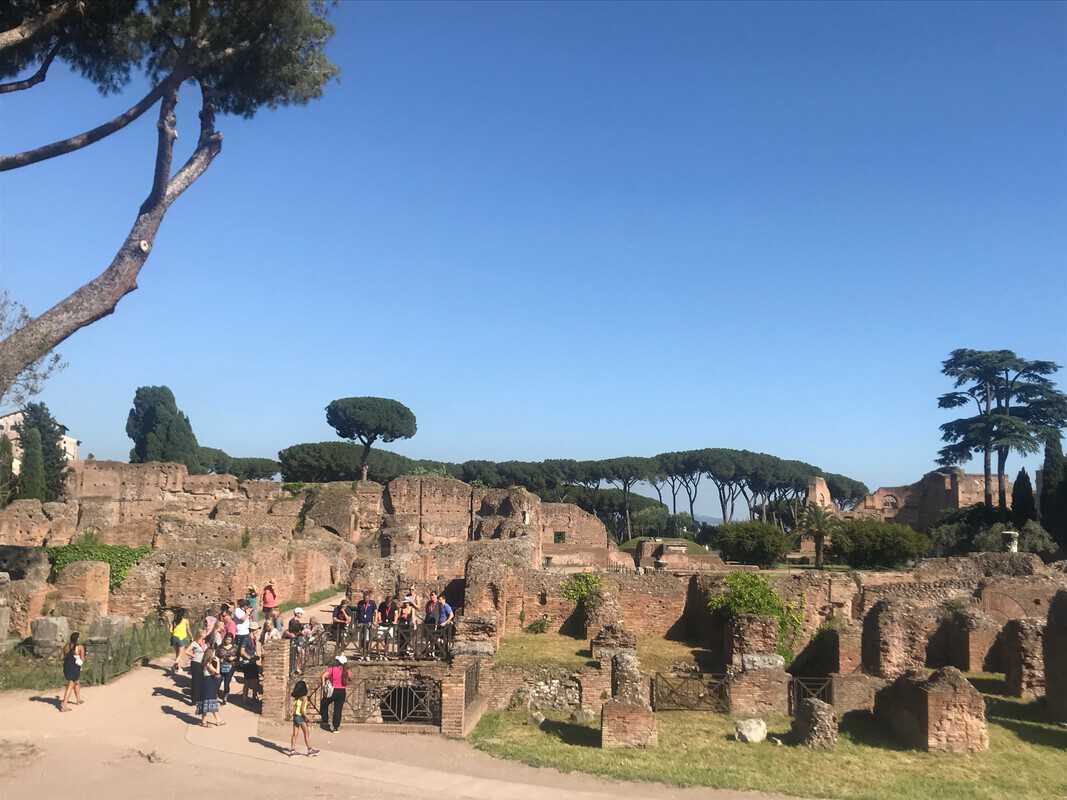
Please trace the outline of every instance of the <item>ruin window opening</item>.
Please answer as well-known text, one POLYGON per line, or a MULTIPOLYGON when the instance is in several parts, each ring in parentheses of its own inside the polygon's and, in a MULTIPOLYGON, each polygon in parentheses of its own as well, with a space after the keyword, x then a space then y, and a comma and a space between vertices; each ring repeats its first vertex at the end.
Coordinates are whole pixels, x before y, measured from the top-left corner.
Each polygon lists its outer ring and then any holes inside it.
POLYGON ((553 535, 553 544, 566 544, 566 532, 562 531, 556 531, 553 535))

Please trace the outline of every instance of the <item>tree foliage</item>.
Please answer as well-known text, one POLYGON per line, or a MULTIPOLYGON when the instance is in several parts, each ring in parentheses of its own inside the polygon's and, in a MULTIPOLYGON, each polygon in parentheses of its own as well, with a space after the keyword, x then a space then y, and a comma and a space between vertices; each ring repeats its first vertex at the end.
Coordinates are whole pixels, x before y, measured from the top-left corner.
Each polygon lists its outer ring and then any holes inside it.
POLYGON ((1067 464, 1063 453, 1060 433, 1058 431, 1046 439, 1042 472, 1040 504, 1040 519, 1042 525, 1062 547, 1067 548, 1067 464))
POLYGON ((765 577, 756 573, 739 571, 728 574, 724 582, 725 591, 708 599, 708 609, 714 613, 720 613, 732 618, 748 615, 776 618, 779 623, 778 651, 788 662, 792 660, 794 647, 800 634, 802 619, 799 609, 789 606, 772 587, 765 577))
MULTIPOLYGON (((10 404, 21 406, 42 391, 44 383, 55 373, 67 366, 58 353, 47 353, 34 360, 23 365, 11 380, 10 385, 5 389, 0 382, 0 407, 10 404)), ((31 317, 25 306, 14 300, 6 289, 0 289, 0 340, 4 340, 31 322, 31 317)))
POLYGON ((21 439, 29 429, 36 429, 40 435, 46 490, 46 499, 50 501, 59 499, 63 493, 68 464, 66 452, 63 446, 63 437, 67 432, 67 428, 59 423, 52 415, 44 403, 30 403, 22 408, 23 418, 16 428, 21 439))
POLYGON ((363 446, 360 465, 365 467, 372 445, 377 441, 389 442, 413 437, 417 429, 416 418, 409 408, 396 400, 376 397, 350 397, 333 400, 326 408, 327 421, 340 437, 361 442, 363 446))
POLYGON ((35 428, 29 428, 21 439, 22 453, 21 465, 19 477, 19 499, 35 499, 43 502, 47 500, 47 486, 40 432, 35 428))
POLYGON ((54 575, 58 575, 69 564, 79 561, 100 561, 108 563, 110 567, 109 586, 110 591, 114 591, 122 585, 130 569, 152 551, 151 546, 133 547, 122 545, 110 545, 101 543, 93 535, 87 535, 69 545, 47 548, 54 575))
POLYGON ((1023 467, 1019 471, 1013 484, 1012 510, 1013 522, 1019 529, 1029 521, 1036 521, 1038 517, 1035 497, 1032 484, 1027 470, 1023 467))
POLYGON ((184 463, 191 474, 203 474, 205 470, 199 460, 199 447, 189 419, 177 406, 173 392, 167 386, 144 386, 137 389, 126 423, 126 434, 135 442, 130 454, 130 463, 145 463, 154 461, 184 463))
POLYGON ((830 548, 833 555, 848 565, 858 569, 864 569, 881 567, 893 568, 926 554, 930 548, 930 541, 928 537, 906 525, 867 518, 843 520, 834 533, 830 548))
POLYGON ((0 77, 12 77, 37 67, 31 76, 0 84, 0 93, 27 90, 43 82, 53 62, 65 62, 105 94, 119 92, 136 79, 146 79, 150 89, 119 115, 62 139, 0 157, 0 171, 22 168, 87 147, 121 130, 158 105, 155 148, 148 191, 110 265, 95 278, 35 318, 25 320, 0 338, 0 398, 48 363, 49 353, 73 333, 112 312, 123 297, 134 290, 168 208, 208 169, 221 150, 222 137, 215 127, 217 113, 251 117, 258 109, 305 103, 321 94, 324 85, 338 73, 323 50, 334 29, 325 19, 326 3, 309 0, 95 0, 86 3, 75 0, 12 0, 0 5, 0 77), (190 157, 175 170, 174 149, 178 125, 177 105, 179 88, 188 81, 200 88, 200 130, 190 157))
POLYGON ((17 490, 13 468, 13 447, 6 434, 0 432, 0 508, 5 507, 14 496, 17 490))
POLYGON ((785 533, 776 525, 767 521, 753 520, 755 521, 725 523, 718 528, 712 541, 726 560, 742 563, 753 564, 766 568, 783 561, 787 553, 792 549, 794 542, 793 537, 785 533))
POLYGON ((840 527, 840 520, 828 509, 815 503, 808 503, 804 508, 800 517, 798 526, 801 533, 812 537, 815 545, 815 569, 822 569, 824 565, 826 541, 832 537, 840 527))

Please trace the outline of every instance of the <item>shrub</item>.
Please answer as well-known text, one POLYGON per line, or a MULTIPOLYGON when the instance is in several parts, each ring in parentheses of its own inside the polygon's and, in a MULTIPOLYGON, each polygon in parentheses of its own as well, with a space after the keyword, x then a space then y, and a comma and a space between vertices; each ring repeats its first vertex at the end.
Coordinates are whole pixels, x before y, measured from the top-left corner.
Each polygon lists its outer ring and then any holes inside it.
POLYGON ((926 554, 930 548, 930 538, 906 525, 871 519, 846 520, 833 536, 831 547, 832 554, 854 568, 893 567, 926 554))
POLYGON ((932 554, 940 556, 962 555, 973 552, 1004 552, 1003 531, 1014 529, 1020 530, 1019 547, 1021 552, 1041 553, 1050 554, 1056 550, 1056 543, 1040 524, 1032 520, 1027 522, 1019 529, 1012 522, 1010 514, 996 509, 988 511, 982 503, 946 514, 931 530, 932 554))
POLYGON ((763 576, 753 572, 732 572, 725 579, 725 592, 708 599, 708 607, 710 611, 724 614, 729 617, 752 615, 777 618, 779 624, 778 651, 788 662, 792 661, 794 646, 800 633, 802 618, 798 607, 786 603, 763 576))
POLYGON ((587 609, 598 600, 600 595, 601 583, 599 575, 592 573, 578 573, 569 577, 561 586, 561 595, 565 598, 574 602, 587 609))
POLYGON ((77 561, 103 561, 110 565, 109 591, 114 591, 122 585, 130 568, 134 566, 152 550, 150 546, 132 547, 124 545, 109 545, 101 543, 94 534, 88 533, 76 542, 64 546, 47 548, 54 576, 60 574, 65 567, 77 561))
POLYGON ((765 521, 748 521, 750 522, 728 523, 719 526, 716 538, 716 544, 726 560, 768 567, 783 560, 793 545, 793 538, 775 525, 765 521))
POLYGON ((547 632, 549 623, 547 617, 541 617, 530 624, 526 629, 527 633, 538 634, 543 634, 547 632))

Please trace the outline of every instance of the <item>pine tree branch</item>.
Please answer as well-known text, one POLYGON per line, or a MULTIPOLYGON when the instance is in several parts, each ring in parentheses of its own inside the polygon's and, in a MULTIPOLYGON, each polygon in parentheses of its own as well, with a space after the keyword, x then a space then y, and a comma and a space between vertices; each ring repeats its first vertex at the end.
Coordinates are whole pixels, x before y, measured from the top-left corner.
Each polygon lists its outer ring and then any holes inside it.
POLYGON ((20 25, 0 33, 0 51, 19 44, 31 38, 44 29, 81 7, 79 0, 63 0, 41 15, 24 20, 20 25))
POLYGON ((0 84, 0 94, 3 94, 28 89, 44 81, 50 66, 58 53, 62 43, 57 42, 46 56, 38 70, 32 75, 25 79, 0 84))

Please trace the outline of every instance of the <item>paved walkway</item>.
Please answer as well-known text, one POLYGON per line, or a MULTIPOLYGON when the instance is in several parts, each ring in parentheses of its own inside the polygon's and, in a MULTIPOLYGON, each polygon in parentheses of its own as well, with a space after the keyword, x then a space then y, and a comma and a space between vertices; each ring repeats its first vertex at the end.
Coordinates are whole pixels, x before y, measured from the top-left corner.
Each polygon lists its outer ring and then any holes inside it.
MULTIPOLYGON (((257 714, 231 704, 223 708, 224 727, 200 728, 174 680, 164 671, 162 663, 135 670, 107 686, 85 689, 85 704, 61 715, 56 693, 0 692, 0 796, 6 800, 48 800, 52 798, 138 800, 146 797, 181 800, 207 792, 216 796, 287 798, 379 798, 389 800, 523 800, 550 796, 554 800, 609 800, 624 792, 629 800, 766 800, 771 795, 705 790, 680 790, 653 784, 629 784, 535 768, 492 758, 461 742, 430 735, 345 731, 333 735, 313 727, 312 743, 323 751, 318 757, 286 757, 290 728, 262 723, 257 714)), ((328 601, 314 607, 317 614, 330 605, 328 601)))

